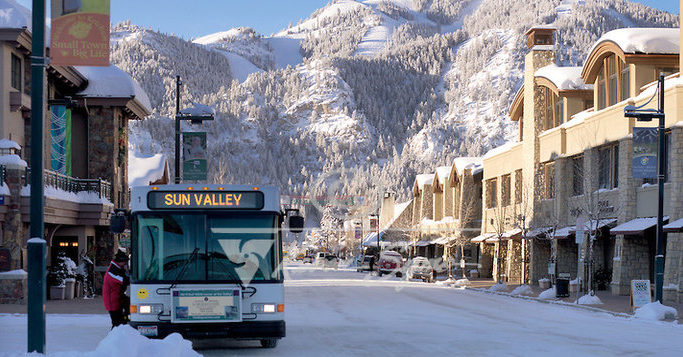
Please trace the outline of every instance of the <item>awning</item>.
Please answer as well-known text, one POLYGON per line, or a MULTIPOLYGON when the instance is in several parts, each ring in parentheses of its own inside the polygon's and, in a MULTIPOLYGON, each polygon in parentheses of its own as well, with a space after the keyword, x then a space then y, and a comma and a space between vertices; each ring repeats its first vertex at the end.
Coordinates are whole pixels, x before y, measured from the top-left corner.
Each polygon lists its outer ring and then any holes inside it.
POLYGON ((525 237, 529 239, 532 239, 540 237, 545 235, 552 231, 552 227, 541 227, 543 228, 538 228, 530 230, 526 233, 525 237))
MULTIPOLYGON (((617 221, 614 217, 609 219, 593 220, 587 221, 584 225, 584 230, 587 231, 593 232, 595 228, 600 229, 610 226, 614 225, 617 221)), ((555 230, 554 237, 558 239, 563 239, 568 237, 573 234, 577 231, 576 226, 568 226, 555 230)))
MULTIPOLYGON (((377 246, 377 233, 375 232, 370 232, 364 237, 362 245, 365 246, 377 246)), ((379 236, 380 240, 381 241, 385 231, 383 230, 379 232, 379 236)))
POLYGON ((455 239, 455 237, 443 237, 430 241, 431 244, 445 245, 449 243, 450 241, 455 239))
POLYGON ((493 237, 497 234, 493 233, 485 233, 483 234, 478 236, 471 239, 471 242, 474 243, 479 243, 483 242, 489 238, 493 237))
POLYGON ((670 233, 679 232, 683 231, 683 218, 681 218, 677 220, 665 225, 664 226, 663 228, 664 232, 670 233))
MULTIPOLYGON (((603 228, 607 226, 613 226, 616 224, 617 220, 616 218, 612 218, 608 219, 602 219, 598 221, 597 222, 597 229, 599 229, 603 228)), ((593 232, 596 227, 596 220, 590 220, 585 223, 584 228, 585 231, 589 231, 593 232)), ((577 230, 573 230, 572 233, 573 233, 577 230)))
MULTIPOLYGON (((644 231, 657 225, 657 217, 645 217, 643 218, 636 218, 632 220, 625 223, 619 225, 615 227, 610 230, 610 234, 615 235, 644 235, 644 231)), ((668 222, 668 216, 663 217, 664 222, 668 222)))
POLYGON ((428 246, 432 244, 430 241, 418 241, 414 243, 415 246, 424 247, 424 246, 428 246))
POLYGON ((522 229, 517 228, 506 232, 502 234, 502 238, 505 239, 517 239, 521 238, 522 229))
POLYGON ((554 238, 561 239, 567 238, 569 236, 573 233, 575 232, 575 226, 567 226, 569 227, 565 227, 555 230, 554 234, 550 233, 554 238))

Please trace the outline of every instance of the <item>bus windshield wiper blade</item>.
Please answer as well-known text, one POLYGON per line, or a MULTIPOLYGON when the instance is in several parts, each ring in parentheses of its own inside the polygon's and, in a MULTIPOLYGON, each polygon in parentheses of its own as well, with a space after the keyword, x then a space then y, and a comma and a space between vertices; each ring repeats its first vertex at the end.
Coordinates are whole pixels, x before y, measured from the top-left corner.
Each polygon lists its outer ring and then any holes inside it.
POLYGON ((187 270, 187 269, 192 262, 196 259, 199 249, 198 247, 193 250, 193 251, 190 255, 190 256, 185 262, 181 270, 169 288, 170 289, 174 288, 182 277, 183 277, 187 270))

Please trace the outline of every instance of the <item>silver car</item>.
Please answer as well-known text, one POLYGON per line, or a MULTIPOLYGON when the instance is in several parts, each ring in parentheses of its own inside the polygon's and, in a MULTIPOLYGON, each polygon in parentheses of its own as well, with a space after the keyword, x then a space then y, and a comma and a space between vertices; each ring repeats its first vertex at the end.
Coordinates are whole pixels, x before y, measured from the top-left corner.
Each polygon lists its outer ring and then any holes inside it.
POLYGON ((428 282, 434 282, 434 270, 431 265, 428 259, 424 257, 414 257, 411 261, 409 266, 407 270, 407 276, 409 280, 414 278, 421 279, 428 282))

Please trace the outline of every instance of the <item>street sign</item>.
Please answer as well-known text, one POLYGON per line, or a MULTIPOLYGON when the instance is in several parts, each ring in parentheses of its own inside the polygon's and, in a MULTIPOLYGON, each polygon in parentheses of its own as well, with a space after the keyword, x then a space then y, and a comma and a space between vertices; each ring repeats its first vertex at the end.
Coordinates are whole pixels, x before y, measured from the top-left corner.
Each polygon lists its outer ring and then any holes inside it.
POLYGON ((651 302, 651 295, 650 280, 631 280, 631 297, 630 295, 631 308, 632 310, 639 307, 643 306, 651 302))
POLYGON ((583 244, 585 241, 585 231, 581 230, 582 231, 577 230, 575 233, 575 240, 576 244, 583 244))

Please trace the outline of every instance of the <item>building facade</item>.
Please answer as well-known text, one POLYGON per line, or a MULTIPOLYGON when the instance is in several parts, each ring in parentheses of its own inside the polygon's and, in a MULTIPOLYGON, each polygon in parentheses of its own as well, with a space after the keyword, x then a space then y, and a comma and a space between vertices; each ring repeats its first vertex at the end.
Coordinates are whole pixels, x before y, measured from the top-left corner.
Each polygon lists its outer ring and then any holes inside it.
MULTIPOLYGON (((94 284, 98 286, 114 251, 119 244, 118 237, 109 232, 109 215, 116 208, 126 208, 128 203, 127 149, 128 135, 128 120, 139 120, 150 114, 151 110, 148 97, 132 78, 116 67, 90 67, 46 66, 47 86, 44 110, 43 162, 45 182, 45 204, 44 208, 45 236, 48 247, 47 266, 51 265, 59 253, 64 253, 77 264, 87 260, 92 261, 94 284)), ((13 275, 0 274, 0 300, 7 302, 25 302, 25 275, 20 272, 26 270, 26 246, 30 224, 29 179, 32 174, 30 158, 31 146, 31 98, 30 77, 31 33, 25 28, 2 28, 0 34, 0 135, 3 140, 0 150, 0 164, 2 168, 3 187, 0 208, 0 255, 7 258, 0 270, 19 272, 13 275)))
MULTIPOLYGON (((633 155, 633 127, 657 125, 652 123, 639 123, 623 115, 626 105, 644 105, 655 93, 655 82, 660 74, 666 76, 666 88, 664 93, 666 122, 666 144, 665 213, 672 221, 681 217, 683 206, 680 202, 683 175, 678 148, 682 143, 679 122, 683 120, 681 102, 683 93, 679 73, 679 29, 619 29, 607 33, 596 42, 583 67, 556 67, 553 47, 534 42, 539 33, 546 35, 554 30, 545 27, 529 29, 529 51, 525 59, 525 81, 510 110, 510 118, 520 124, 519 141, 493 150, 484 157, 484 233, 502 232, 517 227, 524 229, 522 242, 529 242, 528 259, 520 259, 522 265, 527 265, 531 282, 536 283, 539 279, 563 275, 579 280, 584 289, 609 289, 615 294, 624 295, 630 293, 630 281, 636 279, 654 279, 653 270, 657 196, 656 180, 632 178, 633 155), (587 240, 576 239, 577 232, 586 232, 587 240), (510 204, 508 195, 521 198, 510 204), (514 181, 521 184, 510 185, 505 182, 514 181), (517 201, 530 209, 520 208, 517 201), (508 186, 514 186, 508 194, 508 186)), ((667 256, 665 268, 665 300, 680 301, 678 290, 680 263, 676 260, 680 255, 679 234, 673 225, 667 239, 667 256)))

